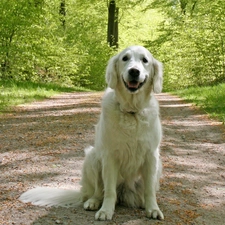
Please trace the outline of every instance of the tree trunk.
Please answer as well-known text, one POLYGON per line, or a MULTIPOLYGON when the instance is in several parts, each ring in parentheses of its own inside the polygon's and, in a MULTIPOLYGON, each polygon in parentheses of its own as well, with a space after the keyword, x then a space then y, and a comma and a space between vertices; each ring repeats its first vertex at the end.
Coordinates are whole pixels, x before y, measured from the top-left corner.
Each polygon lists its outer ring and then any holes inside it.
POLYGON ((120 8, 116 7, 115 18, 115 22, 114 26, 115 24, 114 29, 114 37, 115 43, 114 43, 116 48, 118 48, 118 35, 119 37, 118 32, 118 21, 119 9, 120 8))
POLYGON ((116 4, 114 0, 111 0, 109 4, 108 11, 108 27, 107 38, 107 42, 108 42, 110 47, 118 47, 118 16, 119 8, 116 8, 116 4))
POLYGON ((65 29, 65 25, 66 21, 65 19, 66 13, 66 5, 65 0, 61 0, 59 12, 60 18, 60 20, 62 23, 63 28, 65 29))

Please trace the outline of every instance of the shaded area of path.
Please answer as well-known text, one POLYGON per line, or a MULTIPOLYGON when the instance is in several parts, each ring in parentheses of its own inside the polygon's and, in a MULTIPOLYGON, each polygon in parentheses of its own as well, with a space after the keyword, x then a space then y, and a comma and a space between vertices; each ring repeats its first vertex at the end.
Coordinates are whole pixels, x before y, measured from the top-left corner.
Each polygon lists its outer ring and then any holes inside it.
POLYGON ((94 132, 94 125, 97 121, 100 111, 100 101, 102 93, 68 93, 43 101, 19 107, 11 113, 0 116, 0 224, 34 224, 38 225, 55 224, 125 224, 130 225, 153 224, 166 224, 171 225, 190 224, 223 225, 225 220, 225 159, 224 128, 220 123, 210 120, 199 110, 186 103, 177 97, 166 94, 156 96, 160 102, 164 136, 161 149, 164 168, 163 177, 161 181, 161 189, 158 195, 159 204, 165 216, 165 221, 148 220, 143 210, 137 209, 130 209, 123 207, 117 207, 113 221, 99 222, 94 220, 94 212, 88 212, 80 208, 73 209, 37 207, 20 203, 17 199, 22 192, 35 186, 46 186, 79 189, 80 172, 84 156, 83 149, 90 144, 93 144, 94 132))

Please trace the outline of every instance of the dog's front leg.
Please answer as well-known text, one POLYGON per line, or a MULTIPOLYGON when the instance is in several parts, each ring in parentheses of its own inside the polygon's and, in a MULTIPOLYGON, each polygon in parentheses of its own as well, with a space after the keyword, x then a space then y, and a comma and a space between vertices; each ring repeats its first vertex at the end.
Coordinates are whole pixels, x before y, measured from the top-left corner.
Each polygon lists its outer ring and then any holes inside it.
POLYGON ((144 182, 144 186, 145 192, 144 190, 145 204, 145 208, 147 217, 155 219, 158 219, 163 220, 164 218, 163 214, 159 208, 156 198, 156 190, 159 178, 159 170, 162 168, 158 168, 161 166, 160 163, 158 154, 152 153, 147 157, 142 169, 142 175, 144 182))
POLYGON ((96 213, 95 218, 97 220, 111 220, 114 212, 117 195, 116 190, 117 181, 118 175, 118 171, 119 169, 115 161, 112 156, 108 156, 106 161, 103 162, 102 167, 102 176, 104 187, 104 197, 102 206, 98 212, 96 213))

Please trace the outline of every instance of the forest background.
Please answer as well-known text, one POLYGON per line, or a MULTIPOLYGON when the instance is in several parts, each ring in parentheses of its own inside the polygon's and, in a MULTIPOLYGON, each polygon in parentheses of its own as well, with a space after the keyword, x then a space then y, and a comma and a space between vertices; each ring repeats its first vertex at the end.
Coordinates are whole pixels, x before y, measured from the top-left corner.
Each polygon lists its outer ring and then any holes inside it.
MULTIPOLYGON (((67 87, 80 87, 95 90, 103 90, 105 86, 104 74, 108 59, 118 51, 130 45, 142 45, 149 49, 155 57, 164 64, 164 91, 185 90, 177 93, 184 94, 200 105, 202 101, 209 102, 213 95, 216 102, 212 113, 218 113, 221 119, 225 121, 224 113, 225 109, 225 88, 224 84, 225 78, 225 5, 223 0, 129 0, 119 0, 115 1, 118 12, 118 31, 119 37, 117 47, 110 47, 107 41, 108 11, 110 1, 104 0, 93 0, 87 1, 75 0, 2 0, 0 7, 0 73, 1 105, 5 105, 9 97, 6 87, 9 83, 14 85, 20 83, 39 84, 34 87, 39 87, 43 84, 56 84, 67 87), (203 86, 208 95, 200 98, 195 97, 203 91, 197 88, 203 86), (209 90, 209 86, 214 88, 209 90), (219 105, 219 109, 215 109, 219 105)), ((11 84, 9 91, 13 89, 11 84)))

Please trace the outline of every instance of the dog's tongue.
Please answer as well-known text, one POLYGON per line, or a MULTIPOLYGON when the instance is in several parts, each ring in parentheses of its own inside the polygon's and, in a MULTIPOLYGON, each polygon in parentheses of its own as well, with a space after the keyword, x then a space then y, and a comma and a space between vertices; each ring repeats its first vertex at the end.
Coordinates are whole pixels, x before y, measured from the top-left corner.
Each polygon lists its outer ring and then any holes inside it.
POLYGON ((131 88, 138 88, 139 86, 139 82, 134 81, 130 81, 129 83, 128 81, 128 87, 131 88))

